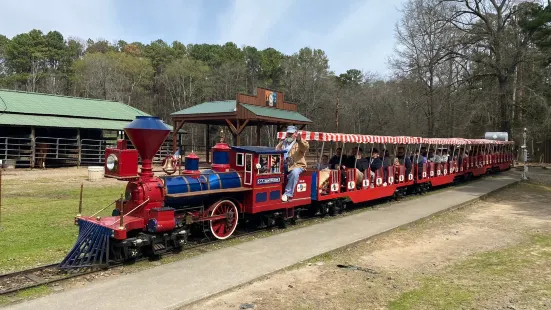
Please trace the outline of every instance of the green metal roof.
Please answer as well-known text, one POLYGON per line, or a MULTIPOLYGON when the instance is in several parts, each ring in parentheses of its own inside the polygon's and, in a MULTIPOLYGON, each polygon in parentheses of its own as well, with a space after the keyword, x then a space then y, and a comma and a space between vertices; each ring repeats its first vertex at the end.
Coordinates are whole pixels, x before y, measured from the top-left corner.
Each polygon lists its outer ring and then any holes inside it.
POLYGON ((231 113, 235 112, 236 106, 236 100, 226 100, 224 101, 219 101, 205 102, 173 113, 170 115, 187 115, 200 114, 221 113, 231 113))
POLYGON ((3 103, 5 104, 7 113, 20 113, 40 115, 67 116, 72 116, 107 119, 114 120, 127 120, 132 121, 136 116, 141 115, 149 116, 149 114, 119 102, 102 100, 61 96, 37 93, 24 92, 7 90, 0 90, 0 111, 2 111, 3 103))
MULTIPOLYGON (((119 102, 93 99, 71 97, 7 90, 0 89, 0 125, 49 127, 121 130, 138 116, 149 116, 149 114, 119 102)), ((172 131, 172 126, 167 125, 172 131)), ((186 133, 181 129, 180 133, 186 133)))
MULTIPOLYGON (((236 106, 236 100, 226 100, 224 101, 218 101, 206 102, 172 113, 170 116, 203 114, 222 113, 231 113, 235 112, 236 106)), ((258 116, 276 118, 284 120, 287 120, 303 122, 310 122, 312 121, 297 112, 278 109, 258 106, 240 103, 240 105, 258 116)))
POLYGON ((266 117, 276 118, 286 120, 296 121, 303 122, 313 122, 301 114, 297 112, 266 107, 252 105, 240 103, 240 105, 259 116, 266 117))
POLYGON ((131 122, 129 121, 109 120, 82 118, 63 117, 53 116, 18 114, 5 113, 0 115, 0 125, 21 126, 53 127, 70 128, 102 129, 107 130, 121 130, 131 122))

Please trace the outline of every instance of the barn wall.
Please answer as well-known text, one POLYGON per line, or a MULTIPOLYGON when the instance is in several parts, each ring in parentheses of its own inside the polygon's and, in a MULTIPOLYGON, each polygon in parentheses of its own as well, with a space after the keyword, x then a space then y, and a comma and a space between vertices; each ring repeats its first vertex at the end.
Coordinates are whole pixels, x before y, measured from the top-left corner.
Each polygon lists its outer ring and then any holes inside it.
MULTIPOLYGON (((34 128, 34 139, 33 135, 33 127, 0 126, 0 160, 15 160, 17 168, 65 167, 76 166, 103 166, 104 160, 105 148, 115 146, 118 132, 93 129, 49 128, 41 127, 34 128)), ((165 142, 154 159, 154 163, 159 163, 169 152, 171 144, 171 135, 165 142)), ((133 148, 131 142, 127 139, 129 148, 133 148)))

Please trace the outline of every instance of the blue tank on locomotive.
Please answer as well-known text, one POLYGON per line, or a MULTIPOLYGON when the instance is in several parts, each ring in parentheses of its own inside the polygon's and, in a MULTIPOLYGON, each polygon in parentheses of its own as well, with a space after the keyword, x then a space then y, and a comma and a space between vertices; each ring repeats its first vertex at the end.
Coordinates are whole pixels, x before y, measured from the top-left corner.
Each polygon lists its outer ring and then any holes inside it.
MULTIPOLYGON (((163 177, 165 185, 166 194, 181 194, 204 191, 224 189, 237 188, 242 186, 241 179, 238 173, 232 170, 220 173, 210 169, 204 170, 197 176, 182 175, 178 176, 169 176, 163 177)), ((165 197, 165 205, 170 206, 174 206, 191 205, 199 203, 205 198, 201 195, 185 197, 173 197, 169 196, 165 197)))

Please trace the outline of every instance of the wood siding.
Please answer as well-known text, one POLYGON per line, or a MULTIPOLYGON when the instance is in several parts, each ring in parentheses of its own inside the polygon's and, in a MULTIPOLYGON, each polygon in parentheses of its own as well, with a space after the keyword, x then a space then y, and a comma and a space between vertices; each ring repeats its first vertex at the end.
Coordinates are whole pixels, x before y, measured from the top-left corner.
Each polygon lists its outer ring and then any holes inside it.
POLYGON ((289 102, 285 102, 283 93, 268 89, 257 87, 257 95, 255 96, 239 93, 236 98, 237 102, 247 104, 264 107, 270 107, 266 104, 266 100, 265 95, 266 91, 276 92, 276 103, 275 108, 283 110, 292 111, 298 112, 298 108, 297 104, 289 102))

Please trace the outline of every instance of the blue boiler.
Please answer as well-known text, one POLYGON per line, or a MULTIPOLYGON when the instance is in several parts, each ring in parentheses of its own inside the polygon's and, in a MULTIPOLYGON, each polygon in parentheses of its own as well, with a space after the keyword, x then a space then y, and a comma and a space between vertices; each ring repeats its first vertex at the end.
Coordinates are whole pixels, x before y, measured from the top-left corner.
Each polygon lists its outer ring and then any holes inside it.
MULTIPOLYGON (((168 176, 162 177, 164 180, 166 194, 182 194, 192 192, 225 189, 242 187, 242 181, 239 174, 235 171, 223 172, 219 173, 209 169, 208 170, 204 170, 196 177, 184 175, 180 176, 168 176)), ((165 197, 165 203, 168 206, 186 206, 198 204, 205 198, 201 195, 175 198, 171 197, 165 197)))

